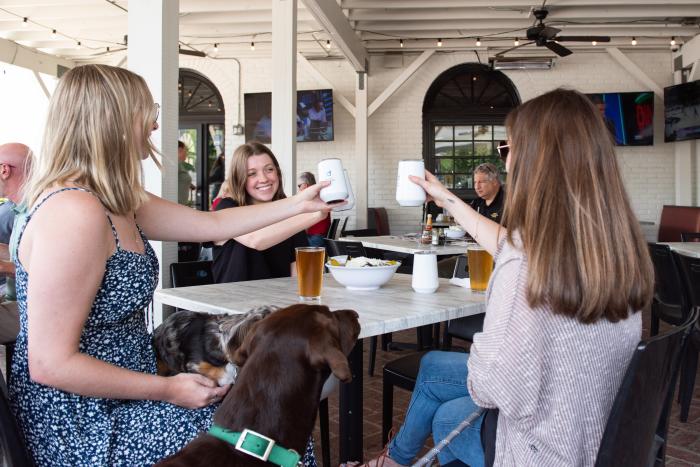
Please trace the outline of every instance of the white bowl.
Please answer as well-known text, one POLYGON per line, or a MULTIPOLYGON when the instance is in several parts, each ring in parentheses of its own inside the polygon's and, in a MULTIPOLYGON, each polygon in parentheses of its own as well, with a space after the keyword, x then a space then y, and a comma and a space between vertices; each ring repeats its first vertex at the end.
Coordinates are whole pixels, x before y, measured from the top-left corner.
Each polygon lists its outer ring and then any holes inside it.
POLYGON ((356 267, 336 266, 326 263, 326 265, 335 280, 350 290, 376 290, 389 281, 400 265, 400 263, 393 265, 369 267, 356 267))
POLYGON ((466 233, 466 232, 462 230, 450 229, 445 229, 444 231, 447 238, 452 239, 459 239, 464 237, 466 233))

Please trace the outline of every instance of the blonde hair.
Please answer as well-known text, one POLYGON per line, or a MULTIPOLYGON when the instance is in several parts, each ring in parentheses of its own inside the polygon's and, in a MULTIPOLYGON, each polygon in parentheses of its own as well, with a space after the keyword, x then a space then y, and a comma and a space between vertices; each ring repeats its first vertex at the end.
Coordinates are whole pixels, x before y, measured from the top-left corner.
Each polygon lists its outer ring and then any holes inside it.
POLYGON ((626 318, 630 312, 644 309, 651 303, 654 275, 653 268, 640 226, 632 210, 622 181, 612 140, 601 115, 588 98, 576 91, 557 89, 523 104, 507 118, 506 123, 511 139, 510 168, 507 179, 507 191, 503 222, 508 228, 509 242, 513 241, 513 232, 519 232, 528 262, 527 295, 530 307, 549 305, 554 312, 575 318, 584 324, 604 319, 615 322, 626 318))
POLYGON ((250 141, 247 143, 239 146, 233 153, 233 159, 230 166, 230 172, 225 183, 228 185, 228 195, 240 206, 252 204, 250 197, 246 190, 246 183, 248 176, 248 169, 247 162, 249 157, 256 155, 267 154, 271 159, 276 169, 279 181, 279 186, 272 199, 274 201, 285 198, 286 196, 283 190, 281 168, 276 158, 270 149, 263 144, 257 141, 250 141))
POLYGON ((104 65, 91 64, 73 68, 61 78, 50 101, 41 155, 33 164, 30 178, 25 195, 25 203, 31 207, 45 190, 57 186, 73 183, 91 190, 111 213, 123 215, 133 211, 148 199, 142 183, 142 157, 145 151, 160 166, 156 158, 157 150, 150 141, 149 137, 155 118, 155 111, 153 99, 143 78, 125 69, 104 65), (137 137, 136 125, 141 129, 141 136, 137 137))

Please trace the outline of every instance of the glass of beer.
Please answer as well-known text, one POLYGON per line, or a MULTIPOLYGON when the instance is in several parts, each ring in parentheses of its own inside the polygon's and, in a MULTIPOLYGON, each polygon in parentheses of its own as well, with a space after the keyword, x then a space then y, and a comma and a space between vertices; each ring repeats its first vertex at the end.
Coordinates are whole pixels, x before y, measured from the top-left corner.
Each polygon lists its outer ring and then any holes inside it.
POLYGON ((484 248, 479 245, 474 243, 467 246, 467 253, 470 284, 472 292, 483 293, 486 291, 493 267, 493 258, 484 248))
POLYGON ((301 301, 318 301, 321 299, 325 254, 325 249, 322 247, 296 247, 296 264, 298 288, 299 297, 301 301))

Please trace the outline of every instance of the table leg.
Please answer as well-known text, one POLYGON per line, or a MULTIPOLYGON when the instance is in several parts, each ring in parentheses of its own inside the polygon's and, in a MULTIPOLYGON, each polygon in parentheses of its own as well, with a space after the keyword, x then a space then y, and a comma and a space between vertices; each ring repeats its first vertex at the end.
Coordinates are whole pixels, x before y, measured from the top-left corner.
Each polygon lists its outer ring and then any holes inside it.
POLYGON ((339 392, 339 459, 341 463, 349 461, 362 461, 363 455, 363 341, 359 339, 348 357, 353 380, 349 383, 340 385, 339 392))

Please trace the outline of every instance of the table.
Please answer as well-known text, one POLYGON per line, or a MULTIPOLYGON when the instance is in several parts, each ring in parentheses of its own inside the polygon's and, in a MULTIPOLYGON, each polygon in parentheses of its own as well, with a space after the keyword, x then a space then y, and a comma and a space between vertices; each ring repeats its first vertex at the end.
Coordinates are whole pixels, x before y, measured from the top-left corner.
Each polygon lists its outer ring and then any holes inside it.
POLYGON ((390 236, 348 237, 343 237, 338 240, 343 241, 352 241, 361 242, 365 248, 371 248, 402 253, 412 254, 425 251, 435 251, 437 255, 453 255, 466 254, 467 244, 467 240, 453 241, 448 240, 447 244, 442 246, 426 245, 419 244, 417 239, 388 235, 390 236))
POLYGON ((661 244, 667 245, 674 251, 680 254, 697 258, 700 258, 700 242, 661 242, 661 244))
MULTIPOLYGON (((349 291, 327 274, 324 278, 322 303, 332 309, 353 309, 358 312, 361 326, 360 338, 371 337, 485 312, 485 294, 473 294, 470 290, 449 284, 446 279, 440 279, 440 288, 434 294, 417 294, 411 288, 411 275, 395 274, 389 282, 380 289, 372 291, 349 291)), ((240 313, 255 306, 264 305, 287 306, 298 302, 296 278, 279 278, 262 280, 156 290, 154 298, 156 302, 190 310, 212 313, 240 313)), ((340 461, 362 460, 362 443, 363 439, 362 420, 362 384, 363 380, 362 357, 362 341, 359 340, 349 357, 353 378, 350 384, 340 384, 340 461)))

